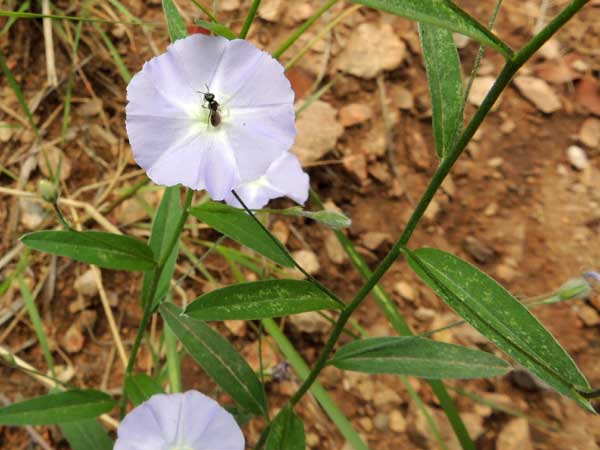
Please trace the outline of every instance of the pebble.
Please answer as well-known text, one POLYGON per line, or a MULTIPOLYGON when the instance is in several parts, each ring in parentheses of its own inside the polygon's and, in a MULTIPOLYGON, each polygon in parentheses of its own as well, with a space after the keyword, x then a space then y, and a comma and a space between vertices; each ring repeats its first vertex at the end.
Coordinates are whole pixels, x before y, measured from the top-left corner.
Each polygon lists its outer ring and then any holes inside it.
POLYGON ((282 0, 263 0, 258 11, 258 16, 262 19, 271 22, 276 22, 279 20, 281 13, 283 2, 282 0))
POLYGON ((436 314, 436 311, 430 308, 420 307, 414 312, 414 314, 415 318, 420 321, 427 322, 432 321, 436 314))
POLYGON ((592 118, 587 118, 583 123, 579 132, 579 141, 583 144, 592 149, 596 149, 600 147, 600 119, 592 118))
POLYGON ((476 261, 483 264, 489 262, 494 255, 494 251, 488 246, 483 243, 473 236, 467 236, 463 242, 463 247, 468 254, 476 261))
POLYGON ((225 326, 233 335, 238 336, 245 336, 246 332, 246 321, 242 320, 225 320, 224 323, 225 326))
POLYGON ((407 425, 406 420, 401 412, 397 410, 392 410, 389 415, 389 429, 395 433, 403 433, 407 430, 407 425))
POLYGON ((366 158, 364 154, 357 154, 344 157, 342 161, 344 167, 348 172, 356 181, 362 185, 366 182, 368 177, 367 166, 367 162, 366 158))
POLYGON ((0 122, 0 142, 4 143, 8 142, 11 138, 13 134, 13 129, 8 123, 4 122, 0 122))
POLYGON ((75 290, 80 294, 85 297, 92 297, 98 294, 98 285, 96 281, 96 278, 92 269, 90 269, 85 272, 76 278, 74 285, 75 290))
POLYGON ((366 22, 361 24, 353 31, 346 47, 337 58, 335 65, 339 70, 361 78, 370 79, 375 77, 381 72, 396 69, 404 60, 407 52, 406 45, 400 40, 390 24, 384 23, 375 24, 375 23, 366 22))
MULTIPOLYGON (((469 92, 468 102, 476 106, 480 106, 493 85, 495 81, 495 77, 491 76, 479 76, 481 77, 476 77, 473 81, 470 93, 469 92)), ((495 109, 498 107, 499 101, 497 101, 493 109, 495 109)))
POLYGON ((496 449, 509 450, 532 450, 532 446, 531 441, 528 421, 524 418, 516 418, 508 422, 501 431, 498 436, 496 442, 496 449))
POLYGON ((373 115, 373 112, 370 106, 364 104, 358 103, 351 103, 341 108, 339 112, 339 120, 341 124, 345 127, 349 127, 363 123, 371 119, 373 115))
POLYGON ((585 304, 576 305, 574 309, 579 317, 587 327, 592 327, 600 324, 600 316, 596 310, 592 307, 585 304))
POLYGON ((298 263, 302 267, 311 275, 316 274, 320 270, 320 266, 319 261, 317 255, 313 251, 309 250, 300 250, 292 252, 292 256, 298 263))
POLYGON ((326 333, 331 327, 330 323, 318 313, 313 311, 297 314, 290 316, 290 322, 298 331, 306 333, 326 333))
POLYGON ((574 145, 570 145, 567 150, 567 157, 571 165, 577 170, 582 171, 589 167, 589 161, 585 152, 581 147, 574 145))
POLYGON ((303 165, 320 159, 334 147, 338 139, 344 133, 344 128, 337 120, 337 111, 332 106, 325 102, 318 100, 312 104, 308 110, 298 118, 296 125, 297 129, 297 138, 292 150, 300 160, 303 165))
POLYGON ((26 230, 36 230, 41 225, 48 214, 41 203, 32 199, 23 197, 19 198, 20 216, 20 222, 26 230))
POLYGON ((383 413, 377 413, 373 420, 373 423, 375 427, 376 428, 380 431, 386 432, 389 428, 389 416, 383 413))
POLYGON ((100 114, 102 110, 103 105, 101 99, 91 99, 81 104, 76 110, 77 115, 88 118, 94 117, 100 114))
POLYGON ((392 87, 390 95, 393 103, 396 107, 402 110, 413 110, 415 105, 414 101, 414 97, 411 91, 401 86, 392 87))
POLYGON ((335 264, 341 264, 345 262, 348 258, 347 254, 337 238, 335 234, 332 230, 328 230, 324 240, 324 245, 326 253, 330 260, 335 264))
POLYGON ((48 169, 48 163, 54 175, 58 168, 59 162, 60 160, 60 179, 63 181, 68 179, 71 173, 72 165, 69 158, 64 153, 64 152, 56 147, 50 147, 43 151, 39 152, 37 159, 38 166, 43 176, 49 179, 50 177, 50 173, 48 169))
POLYGON ((85 342, 85 339, 82 333, 81 328, 79 323, 73 323, 68 329, 65 334, 61 338, 61 345, 68 353, 72 354, 77 353, 81 351, 85 342))
POLYGON ((431 201, 424 214, 425 218, 431 221, 435 220, 435 219, 440 212, 441 211, 441 207, 439 203, 439 202, 435 200, 435 199, 431 201))
POLYGON ((362 235, 361 239, 362 243, 367 249, 375 251, 385 243, 391 241, 391 237, 388 233, 378 232, 367 232, 362 235))
POLYGON ((308 447, 313 448, 317 448, 320 443, 320 439, 319 435, 313 432, 308 432, 306 435, 306 443, 308 447))
POLYGON ((506 282, 510 282, 514 280, 517 274, 517 273, 514 269, 507 265, 503 264, 500 264, 496 267, 495 272, 497 277, 506 282))
POLYGON ((240 8, 240 0, 220 0, 218 4, 220 10, 228 12, 234 11, 240 8))
POLYGON ((368 417, 362 417, 358 419, 358 421, 363 430, 368 433, 372 431, 374 427, 372 420, 368 417))
POLYGON ((287 225, 284 221, 278 220, 273 223, 271 230, 272 233, 281 243, 285 245, 289 239, 290 231, 287 225))
POLYGON ((402 298, 411 302, 416 302, 417 298, 416 292, 413 286, 406 282, 402 281, 396 283, 393 288, 396 293, 402 298))
POLYGON ((555 112, 561 109, 562 105, 560 100, 554 91, 548 83, 542 79, 524 75, 515 78, 514 83, 521 94, 528 100, 535 105, 537 109, 547 114, 555 112))

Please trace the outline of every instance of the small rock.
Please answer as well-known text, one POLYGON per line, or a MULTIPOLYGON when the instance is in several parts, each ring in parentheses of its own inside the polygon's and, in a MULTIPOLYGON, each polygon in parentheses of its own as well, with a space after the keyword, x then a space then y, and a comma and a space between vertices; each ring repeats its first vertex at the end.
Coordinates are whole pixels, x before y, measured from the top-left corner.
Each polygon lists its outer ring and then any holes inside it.
POLYGON ((41 203, 30 198, 21 197, 19 198, 20 216, 20 223, 28 230, 36 230, 42 223, 48 214, 41 203))
POLYGON ((415 290, 413 286, 406 282, 402 281, 396 283, 393 288, 396 293, 402 298, 411 302, 415 302, 417 299, 417 295, 415 290))
POLYGON ((383 407, 387 405, 401 405, 402 400, 396 391, 385 384, 381 382, 372 382, 370 378, 362 383, 365 386, 369 385, 370 391, 368 395, 370 400, 372 400, 374 406, 377 408, 383 407))
POLYGON ((340 243, 333 231, 327 230, 328 231, 324 240, 324 245, 327 255, 331 261, 335 264, 341 264, 345 262, 348 257, 346 252, 340 243))
POLYGON ((289 239, 290 231, 286 223, 280 220, 278 220, 273 223, 271 230, 272 234, 283 244, 285 245, 289 239))
POLYGON ((584 150, 580 147, 575 145, 570 145, 567 150, 567 157, 571 165, 577 170, 582 171, 588 168, 590 164, 586 154, 584 150))
POLYGON ((78 323, 73 323, 68 329, 66 333, 62 336, 61 340, 61 344, 64 349, 69 353, 73 354, 81 351, 85 342, 85 339, 78 323))
POLYGON ((390 174, 388 169, 388 165, 380 162, 376 162, 369 165, 368 168, 368 173, 374 178, 378 181, 385 184, 390 180, 390 174))
POLYGON ((344 167, 353 178, 361 185, 365 183, 368 177, 367 166, 367 162, 366 158, 364 154, 357 154, 355 155, 350 155, 343 158, 342 162, 344 167))
POLYGON ((592 307, 583 303, 582 305, 575 305, 575 311, 579 317, 587 327, 592 327, 600 324, 600 316, 596 310, 592 307))
POLYGON ((87 308, 90 304, 90 302, 88 298, 81 296, 83 295, 78 295, 77 299, 69 303, 68 309, 69 313, 73 314, 83 310, 87 308))
POLYGON ((459 49, 463 49, 467 47, 467 46, 471 41, 471 39, 467 36, 457 33, 453 33, 454 42, 455 42, 457 48, 459 49))
POLYGON ((500 127, 500 131, 505 134, 510 134, 515 130, 516 126, 515 122, 511 119, 509 118, 505 120, 504 121, 500 127))
POLYGON ((122 204, 117 207, 117 212, 116 216, 120 225, 124 226, 133 224, 142 221, 148 217, 148 213, 141 202, 135 198, 126 199, 122 204))
POLYGON ((489 262, 494 255, 494 251, 489 247, 481 242, 473 236, 467 236, 463 242, 463 247, 468 254, 474 259, 478 262, 483 264, 489 262))
POLYGON ((460 415, 471 438, 475 441, 483 434, 485 430, 483 422, 483 417, 477 414, 468 412, 460 414, 460 415))
POLYGON ((414 315, 416 319, 424 322, 428 322, 432 320, 433 320, 436 315, 436 311, 430 308, 419 307, 415 312, 414 315))
POLYGON ((69 178, 72 166, 68 157, 59 149, 55 147, 50 147, 39 153, 37 158, 38 166, 41 172, 46 178, 50 179, 50 172, 48 169, 48 163, 53 174, 56 174, 60 160, 60 179, 63 181, 69 178))
POLYGON ((548 83, 542 79, 524 75, 515 78, 514 81, 515 85, 522 95, 536 106, 541 111, 547 114, 552 113, 561 109, 562 105, 560 100, 554 91, 548 83))
POLYGON ((405 419, 402 413, 397 410, 392 410, 389 415, 389 429, 395 433, 404 433, 407 428, 407 424, 405 419))
POLYGON ((317 447, 320 443, 321 439, 320 439, 319 435, 313 432, 308 432, 306 435, 306 443, 308 447, 313 448, 317 448, 317 447))
POLYGON ((376 428, 380 431, 387 431, 389 428, 389 416, 383 413, 377 413, 373 420, 373 423, 375 427, 376 428))
MULTIPOLYGON (((493 85, 495 81, 495 77, 491 76, 479 76, 481 77, 476 77, 473 81, 470 93, 469 92, 468 102, 476 106, 480 106, 493 85)), ((497 101, 493 109, 495 109, 498 107, 499 101, 497 101)))
POLYGON ((561 48, 561 44, 557 38, 551 38, 540 48, 539 52, 541 56, 548 60, 552 60, 557 59, 562 56, 561 48))
POLYGON ((297 127, 297 138, 292 150, 299 158, 303 165, 318 160, 331 150, 335 145, 338 139, 344 133, 344 128, 336 119, 337 113, 335 109, 326 102, 318 100, 312 104, 308 110, 298 118, 296 125, 297 127))
POLYGON ((514 269, 507 265, 503 264, 500 264, 496 267, 495 272, 497 276, 497 277, 506 282, 510 282, 514 280, 517 274, 517 273, 514 269))
POLYGON ((331 328, 331 324, 323 317, 319 313, 312 311, 296 314, 290 317, 290 322, 298 331, 306 333, 325 333, 331 328))
POLYGON ((310 18, 314 13, 314 9, 313 5, 309 1, 302 2, 294 1, 289 7, 285 19, 285 23, 289 25, 297 24, 306 20, 310 18))
POLYGON ((392 240, 389 234, 380 232, 367 232, 362 235, 361 240, 364 246, 368 249, 373 251, 376 250, 383 244, 392 240))
POLYGON ((425 218, 431 221, 435 220, 435 219, 440 212, 441 211, 441 207, 439 203, 439 202, 435 200, 435 199, 431 201, 424 214, 425 218))
POLYGON ((76 278, 74 285, 75 290, 80 294, 85 297, 92 297, 98 294, 98 287, 93 269, 90 269, 85 272, 76 278))
POLYGON ((238 336, 245 336, 246 332, 246 321, 242 320, 225 320, 224 323, 225 326, 233 335, 238 336))
POLYGON ((93 328, 96 322, 97 318, 97 312, 94 310, 83 310, 77 319, 76 323, 81 327, 88 328, 93 328))
POLYGON ((400 109, 405 110, 410 110, 414 109, 414 98, 412 92, 402 86, 395 87, 393 85, 390 93, 393 105, 400 109))
POLYGON ((400 66, 406 55, 406 45, 398 37, 391 26, 387 23, 379 24, 367 22, 361 24, 353 31, 346 47, 338 57, 335 66, 342 71, 358 77, 368 79, 373 78, 382 71, 393 70, 400 66))
POLYGON ((371 119, 373 115, 373 112, 370 106, 364 104, 356 103, 351 103, 341 108, 339 112, 339 120, 341 124, 345 127, 349 127, 360 124, 367 121, 371 119))
POLYGON ((82 117, 89 118, 94 117, 100 114, 102 110, 103 105, 101 99, 90 99, 79 106, 76 110, 78 115, 82 117))
POLYGON ((600 147, 600 120, 595 118, 587 118, 583 123, 579 132, 579 139, 581 143, 589 147, 589 148, 596 149, 600 147))
POLYGON ((583 106, 596 116, 600 116, 600 81, 593 76, 589 75, 582 78, 576 88, 576 99, 579 104, 583 106))
POLYGON ((299 250, 291 253, 292 256, 304 270, 311 275, 316 274, 320 270, 320 266, 319 261, 317 255, 313 252, 309 250, 299 250))
POLYGON ((359 417, 358 421, 363 430, 368 433, 372 431, 374 427, 373 424, 372 420, 368 417, 359 417))
POLYGON ((228 12, 234 11, 240 8, 240 0, 220 0, 218 4, 220 10, 228 12))
POLYGON ((258 11, 258 16, 262 19, 271 22, 276 22, 279 20, 283 3, 282 0, 263 0, 258 11))
POLYGON ((532 446, 530 436, 529 425, 527 419, 523 418, 516 418, 507 423, 498 436, 496 442, 496 450, 532 450, 532 446))
POLYGON ((494 158, 490 158, 487 162, 487 165, 492 168, 497 168, 501 167, 504 163, 504 159, 501 157, 492 157, 494 158))
POLYGON ((486 207, 483 212, 485 216, 490 217, 491 217, 497 214, 499 208, 497 202, 493 202, 486 206, 486 207))
POLYGON ((8 123, 4 122, 0 122, 0 142, 4 143, 8 142, 11 138, 13 134, 13 128, 8 123))

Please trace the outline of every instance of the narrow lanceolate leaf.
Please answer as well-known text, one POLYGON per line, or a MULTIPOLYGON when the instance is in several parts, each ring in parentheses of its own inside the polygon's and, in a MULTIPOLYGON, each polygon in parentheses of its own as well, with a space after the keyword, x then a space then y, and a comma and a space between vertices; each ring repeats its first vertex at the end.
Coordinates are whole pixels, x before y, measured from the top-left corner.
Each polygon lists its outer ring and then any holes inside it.
POLYGON ((371 338, 355 341, 340 348, 329 363, 341 369, 370 373, 379 373, 414 376, 430 379, 459 378, 486 378, 505 374, 510 368, 509 364, 489 353, 460 346, 435 341, 419 337, 405 336, 401 337, 383 337, 371 338))
POLYGON ((210 31, 219 36, 225 37, 226 39, 231 40, 236 39, 237 35, 230 29, 221 23, 213 22, 208 21, 199 19, 195 23, 199 26, 206 29, 206 30, 210 31))
POLYGON ((164 391, 158 382, 151 377, 143 373, 139 373, 128 377, 125 382, 125 390, 135 406, 140 404, 147 400, 152 396, 156 394, 164 393, 164 391))
POLYGON ((202 321, 191 318, 184 314, 181 309, 171 303, 162 303, 159 309, 162 316, 169 327, 181 342, 190 355, 219 386, 244 408, 256 414, 262 415, 267 414, 267 401, 260 382, 252 369, 229 342, 202 321))
POLYGON ((302 421, 291 408, 286 407, 276 418, 272 423, 265 449, 267 450, 306 450, 306 442, 304 429, 302 421))
POLYGON ((405 251, 410 266, 442 299, 469 323, 489 339, 507 354, 562 394, 570 397, 587 409, 593 410, 590 402, 577 393, 577 389, 587 392, 590 388, 587 381, 568 354, 535 317, 514 297, 493 279, 470 264, 448 253, 433 248, 424 248, 413 252, 405 251))
POLYGON ((194 318, 204 320, 251 320, 286 316, 304 312, 325 309, 339 309, 340 305, 311 282, 295 280, 266 280, 257 282, 241 283, 212 291, 198 298, 187 307, 185 313, 194 318))
POLYGON ((94 418, 111 410, 116 402, 107 394, 93 390, 73 390, 50 394, 10 405, 0 409, 0 425, 44 425, 62 423, 94 418))
POLYGON ((508 46, 485 27, 449 0, 352 0, 356 3, 363 4, 367 6, 418 21, 422 23, 426 23, 440 27, 471 37, 485 45, 496 49, 507 58, 513 53, 508 46))
POLYGON ((172 43, 179 39, 185 38, 187 35, 187 29, 185 23, 182 18, 173 0, 162 0, 162 4, 164 13, 166 19, 169 36, 172 43))
POLYGON ((72 450, 113 450, 114 443, 104 428, 95 419, 86 419, 77 421, 59 424, 60 429, 70 446, 72 450))
POLYGON ((208 202, 191 209, 190 213, 211 227, 237 242, 286 267, 294 267, 292 259, 281 243, 276 243, 275 238, 271 236, 248 214, 243 210, 219 203, 215 202, 208 202))
POLYGON ((27 246, 33 249, 60 256, 68 257, 74 260, 99 266, 103 268, 119 270, 146 271, 154 268, 156 264, 152 250, 144 243, 134 238, 105 232, 89 231, 78 232, 61 230, 62 231, 40 231, 27 234, 21 237, 21 241, 27 246))
POLYGON ((458 130, 462 125, 462 102, 463 94, 461 65, 454 39, 451 31, 430 24, 419 23, 419 31, 429 85, 432 104, 432 118, 436 149, 441 160, 450 150, 458 130))
MULTIPOLYGON (((173 238, 173 234, 177 232, 177 224, 182 214, 181 197, 181 190, 179 186, 166 187, 152 224, 152 229, 148 245, 153 252, 157 260, 164 258, 169 244, 173 238)), ((156 305, 164 298, 168 290, 175 268, 177 258, 179 251, 179 246, 177 242, 166 261, 159 276, 159 280, 152 303, 156 305)), ((145 305, 149 298, 153 280, 156 275, 156 271, 146 271, 144 275, 142 283, 142 305, 145 305)))

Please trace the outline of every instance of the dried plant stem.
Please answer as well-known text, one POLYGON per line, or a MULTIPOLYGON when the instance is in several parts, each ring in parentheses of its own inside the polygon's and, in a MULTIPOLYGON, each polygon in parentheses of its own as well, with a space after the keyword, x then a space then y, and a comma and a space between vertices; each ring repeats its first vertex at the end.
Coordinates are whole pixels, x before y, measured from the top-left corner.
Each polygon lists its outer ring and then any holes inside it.
MULTIPOLYGON (((47 77, 48 85, 54 88, 58 87, 58 79, 56 71, 55 59, 52 29, 52 20, 48 17, 44 17, 43 22, 43 32, 44 38, 46 59, 47 77)), ((49 0, 42 0, 42 13, 45 15, 50 15, 50 7, 49 0)))

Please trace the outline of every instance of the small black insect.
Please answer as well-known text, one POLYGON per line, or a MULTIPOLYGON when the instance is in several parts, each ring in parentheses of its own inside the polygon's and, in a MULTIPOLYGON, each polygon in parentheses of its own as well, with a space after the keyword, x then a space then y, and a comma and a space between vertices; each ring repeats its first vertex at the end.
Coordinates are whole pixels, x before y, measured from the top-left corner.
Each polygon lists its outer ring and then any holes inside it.
POLYGON ((207 87, 207 92, 201 92, 204 96, 204 100, 207 104, 205 107, 209 109, 209 114, 208 119, 210 123, 213 127, 219 126, 221 122, 221 116, 219 110, 220 105, 215 99, 215 95, 209 91, 208 85, 207 87))

